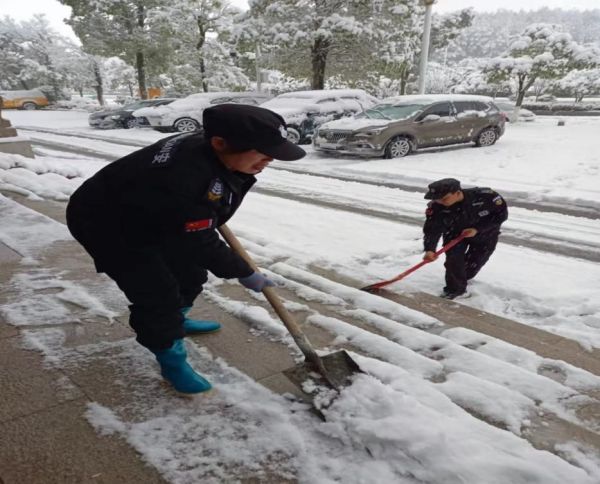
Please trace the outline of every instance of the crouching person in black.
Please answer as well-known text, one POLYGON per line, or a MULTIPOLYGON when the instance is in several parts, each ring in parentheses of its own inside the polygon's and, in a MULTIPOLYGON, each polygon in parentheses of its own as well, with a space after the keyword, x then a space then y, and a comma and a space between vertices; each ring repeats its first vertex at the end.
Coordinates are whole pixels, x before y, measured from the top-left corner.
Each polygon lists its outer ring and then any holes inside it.
POLYGON ((85 182, 72 196, 67 208, 67 223, 71 232, 93 258, 98 272, 104 272, 115 281, 130 302, 130 324, 139 343, 153 352, 161 367, 161 374, 176 390, 186 393, 197 393, 209 390, 212 385, 189 366, 183 338, 186 334, 211 332, 220 329, 219 322, 188 319, 186 315, 207 279, 207 270, 221 278, 237 278, 243 286, 258 292, 273 282, 254 270, 219 238, 216 228, 223 224, 233 215, 256 180, 254 176, 259 173, 274 159, 295 160, 305 156, 305 151, 286 140, 286 125, 282 117, 264 108, 244 105, 222 104, 205 110, 203 116, 204 133, 196 132, 169 137, 109 164, 85 182))
POLYGON ((426 219, 423 230, 424 234, 424 260, 432 261, 436 259, 435 250, 441 236, 445 245, 463 233, 467 237, 447 252, 445 264, 446 272, 445 276, 446 284, 441 297, 452 299, 466 292, 467 282, 479 272, 494 251, 499 237, 501 224, 508 218, 508 212, 506 202, 498 193, 489 188, 479 188, 461 189, 459 180, 448 178, 429 184, 425 199, 430 199, 426 211, 426 219))

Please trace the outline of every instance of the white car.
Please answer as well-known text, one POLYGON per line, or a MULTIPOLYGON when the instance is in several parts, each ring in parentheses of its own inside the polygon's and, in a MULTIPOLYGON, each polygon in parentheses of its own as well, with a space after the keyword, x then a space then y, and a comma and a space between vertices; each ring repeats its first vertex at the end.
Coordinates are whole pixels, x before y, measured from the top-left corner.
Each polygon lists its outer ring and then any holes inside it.
POLYGON ((509 102, 495 101, 495 103, 501 111, 505 113, 509 122, 521 121, 535 121, 536 116, 533 112, 527 109, 523 108, 519 108, 518 119, 515 115, 515 105, 509 102))
POLYGON ((310 143, 317 127, 327 121, 357 114, 377 104, 379 100, 360 89, 333 89, 331 90, 319 90, 299 91, 282 94, 266 102, 261 106, 279 114, 284 118, 288 127, 288 141, 301 144, 310 143))
POLYGON ((213 92, 194 94, 162 106, 142 108, 133 112, 133 116, 138 120, 138 126, 147 127, 164 132, 176 131, 181 132, 192 132, 200 129, 202 125, 202 113, 208 106, 225 103, 234 103, 256 105, 261 104, 268 100, 271 96, 265 93, 247 92, 213 92))

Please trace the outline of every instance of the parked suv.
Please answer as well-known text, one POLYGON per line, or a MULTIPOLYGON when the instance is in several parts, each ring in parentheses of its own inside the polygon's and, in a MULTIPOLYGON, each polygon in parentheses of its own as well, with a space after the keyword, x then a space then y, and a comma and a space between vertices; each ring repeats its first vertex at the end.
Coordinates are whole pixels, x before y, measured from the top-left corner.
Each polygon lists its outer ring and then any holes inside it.
POLYGON ((361 114, 350 119, 343 119, 326 123, 319 128, 314 139, 314 148, 320 151, 392 158, 402 157, 420 148, 431 147, 473 142, 478 146, 492 146, 505 131, 505 118, 491 98, 482 96, 454 95, 413 95, 388 98, 361 114))
POLYGON ((201 129, 203 110, 212 105, 224 103, 234 103, 254 105, 259 105, 268 100, 271 96, 265 93, 253 92, 211 92, 194 94, 175 101, 170 104, 156 107, 138 109, 133 114, 138 121, 138 125, 144 127, 151 127, 157 131, 166 132, 172 131, 185 132, 191 132, 201 129))
POLYGON ((299 91, 282 94, 268 101, 262 106, 280 114, 285 120, 288 127, 288 141, 299 144, 307 144, 311 142, 316 128, 323 123, 340 118, 353 116, 378 103, 378 99, 359 89, 333 89, 329 90, 319 90, 299 91))

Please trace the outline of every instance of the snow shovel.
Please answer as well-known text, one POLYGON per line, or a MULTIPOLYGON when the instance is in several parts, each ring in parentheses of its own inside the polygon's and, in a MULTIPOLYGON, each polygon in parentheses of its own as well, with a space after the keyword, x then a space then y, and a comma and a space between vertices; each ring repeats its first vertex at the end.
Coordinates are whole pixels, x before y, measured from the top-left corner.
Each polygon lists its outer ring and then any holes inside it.
MULTIPOLYGON (((353 374, 364 373, 346 351, 342 350, 323 356, 319 356, 310 342, 291 315, 284 306, 273 287, 265 287, 262 292, 285 326, 302 352, 305 358, 305 362, 283 372, 292 382, 302 389, 302 384, 308 379, 313 377, 312 373, 316 372, 320 374, 324 382, 333 389, 338 391, 348 384, 353 374)), ((239 241, 228 227, 224 224, 217 229, 232 249, 244 259, 254 271, 259 271, 259 269, 239 241)))
MULTIPOLYGON (((380 282, 361 288, 361 290, 372 293, 377 293, 378 290, 388 285, 403 279, 423 266, 433 261, 422 260, 421 262, 410 268, 392 279, 380 282)), ((466 236, 461 234, 461 235, 451 241, 435 252, 435 255, 438 256, 446 252, 462 241, 466 236)))

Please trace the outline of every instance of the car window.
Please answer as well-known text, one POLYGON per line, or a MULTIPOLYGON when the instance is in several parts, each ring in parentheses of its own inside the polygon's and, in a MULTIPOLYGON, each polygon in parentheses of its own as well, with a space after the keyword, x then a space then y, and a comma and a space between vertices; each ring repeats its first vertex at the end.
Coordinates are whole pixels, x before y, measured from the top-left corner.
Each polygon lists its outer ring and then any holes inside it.
POLYGON ((335 102, 337 100, 334 98, 326 98, 317 101, 316 104, 322 104, 335 102))
POLYGON ((427 115, 435 115, 441 117, 449 117, 451 113, 451 106, 449 102, 441 102, 443 103, 438 103, 427 109, 424 113, 419 116, 418 120, 424 119, 427 115))
POLYGON ((489 111, 494 112, 498 112, 499 110, 497 106, 494 103, 490 102, 489 104, 484 104, 485 108, 484 108, 486 112, 489 111))
POLYGON ((475 110, 474 103, 470 102, 462 101, 455 101, 454 104, 457 113, 459 114, 467 111, 471 111, 475 110))
POLYGON ((454 104, 458 117, 461 118, 465 116, 475 116, 482 117, 493 108, 490 105, 480 101, 455 101, 454 104))
POLYGON ((140 109, 140 108, 149 106, 149 102, 147 101, 136 101, 136 102, 124 105, 121 109, 127 110, 131 110, 140 109))
POLYGON ((375 119, 382 119, 395 120, 406 119, 424 109, 425 106, 420 104, 378 104, 367 110, 360 116, 375 119))

